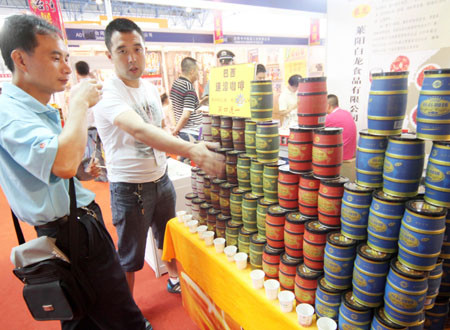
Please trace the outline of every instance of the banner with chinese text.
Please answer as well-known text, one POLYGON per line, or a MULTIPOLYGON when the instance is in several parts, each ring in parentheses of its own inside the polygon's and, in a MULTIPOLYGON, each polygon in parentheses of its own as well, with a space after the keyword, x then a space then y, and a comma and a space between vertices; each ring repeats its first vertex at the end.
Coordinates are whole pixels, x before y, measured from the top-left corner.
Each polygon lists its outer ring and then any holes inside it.
POLYGON ((320 20, 318 19, 311 19, 310 24, 310 32, 309 45, 311 46, 316 45, 320 45, 320 20))
POLYGON ((214 14, 214 43, 216 44, 220 44, 224 42, 223 32, 222 23, 222 12, 220 11, 215 11, 214 14))
POLYGON ((66 36, 63 23, 59 0, 28 0, 29 7, 31 12, 36 15, 44 19, 59 29, 62 33, 62 37, 67 40, 66 36))
POLYGON ((242 64, 238 65, 211 68, 210 80, 209 109, 210 114, 218 115, 244 117, 250 117, 250 82, 254 80, 255 68, 255 64, 242 64))

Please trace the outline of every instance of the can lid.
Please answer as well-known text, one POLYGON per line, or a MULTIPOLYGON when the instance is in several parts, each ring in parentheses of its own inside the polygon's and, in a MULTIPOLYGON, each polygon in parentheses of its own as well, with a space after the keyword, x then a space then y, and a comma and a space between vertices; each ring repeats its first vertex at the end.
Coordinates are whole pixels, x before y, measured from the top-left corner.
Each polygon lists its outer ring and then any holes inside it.
POLYGON ((239 154, 238 157, 239 158, 245 159, 244 158, 249 160, 253 157, 251 157, 247 154, 245 153, 241 153, 243 154, 239 154))
POLYGON ((425 215, 433 217, 441 217, 446 215, 447 209, 442 207, 435 206, 428 203, 421 199, 416 199, 406 202, 406 207, 408 210, 418 214, 425 215))
POLYGON ((378 251, 375 250, 370 247, 365 243, 361 243, 357 248, 357 253, 361 256, 372 261, 381 262, 388 261, 392 256, 391 254, 378 251))
POLYGON ((286 265, 291 266, 295 266, 302 262, 303 261, 302 258, 295 258, 288 256, 288 254, 287 253, 283 253, 281 256, 281 262, 286 265))
POLYGON ((201 170, 199 167, 192 167, 191 170, 191 172, 197 172, 201 170))
POLYGON ((323 276, 318 279, 318 285, 322 291, 329 293, 335 294, 340 293, 342 293, 343 290, 340 290, 330 287, 326 281, 324 276, 323 276))
POLYGON ((218 213, 217 220, 220 221, 227 221, 231 220, 231 216, 223 215, 225 214, 220 213, 219 215, 218 213))
POLYGON ((450 147, 450 141, 436 141, 432 143, 434 144, 432 145, 440 145, 448 147, 450 147))
POLYGON ((215 215, 219 214, 220 212, 221 214, 221 210, 213 208, 211 208, 208 210, 208 214, 215 215))
POLYGON ((259 197, 254 195, 250 192, 247 192, 243 197, 243 199, 248 200, 256 200, 254 201, 258 200, 259 197))
POLYGON ((445 68, 443 69, 438 69, 428 70, 424 71, 424 75, 439 74, 449 74, 450 72, 450 68, 445 68))
POLYGON ((300 175, 301 178, 309 180, 320 180, 314 176, 312 171, 310 172, 304 173, 300 175))
POLYGON ((257 233, 255 234, 253 234, 250 239, 252 243, 260 245, 262 245, 266 244, 266 240, 267 241, 265 237, 261 236, 257 233))
POLYGON ((295 174, 293 173, 289 170, 289 166, 290 165, 286 164, 284 165, 283 165, 279 167, 279 171, 280 171, 284 173, 295 174))
POLYGON ((373 197, 377 199, 381 200, 385 202, 396 203, 396 204, 405 202, 410 199, 407 197, 401 197, 391 196, 385 193, 384 193, 382 189, 378 189, 373 192, 373 197))
POLYGON ((279 249, 271 247, 267 244, 266 243, 264 250, 264 252, 270 255, 280 255, 284 252, 284 248, 279 249))
POLYGON ((305 229, 310 232, 312 233, 321 234, 325 234, 334 229, 334 228, 326 226, 322 224, 317 220, 310 220, 305 223, 305 229))
POLYGON ((359 133, 360 135, 373 137, 374 138, 382 140, 387 140, 387 137, 386 136, 374 135, 369 133, 368 129, 362 129, 364 130, 360 130, 359 133))
POLYGON ((201 209, 209 209, 213 206, 212 205, 206 202, 204 204, 203 202, 200 206, 201 209))
POLYGON ((245 121, 246 119, 247 118, 239 117, 232 117, 232 120, 235 121, 245 121))
POLYGON ((361 186, 356 183, 352 182, 348 182, 344 184, 344 188, 349 191, 353 192, 364 193, 371 193, 376 188, 370 188, 361 186))
POLYGON ((212 182, 214 184, 219 185, 226 182, 226 180, 221 179, 217 178, 215 179, 213 179, 212 182))
POLYGON ((403 326, 398 325, 389 320, 386 316, 384 311, 384 307, 380 307, 380 308, 375 309, 375 316, 380 323, 384 326, 389 328, 390 329, 406 330, 407 328, 403 326))
POLYGON ((241 227, 240 232, 241 235, 250 236, 258 232, 256 231, 258 230, 250 231, 249 231, 243 227, 241 227))
POLYGON ((423 279, 427 278, 428 274, 428 272, 414 270, 402 264, 397 258, 391 260, 391 266, 394 271, 406 277, 408 277, 414 279, 423 279))
POLYGON ((206 180, 211 180, 215 177, 213 176, 209 175, 205 175, 204 178, 206 180))
POLYGON ((315 280, 313 279, 318 279, 319 277, 323 275, 323 271, 317 271, 309 268, 303 263, 298 266, 296 271, 297 275, 301 277, 301 278, 315 280))
POLYGON ((218 148, 214 150, 217 153, 225 154, 229 151, 233 150, 233 148, 218 148))
POLYGON ((225 189, 231 189, 238 186, 237 184, 233 184, 228 182, 223 182, 225 183, 220 184, 220 188, 225 189))
POLYGON ((289 211, 285 209, 278 205, 273 205, 268 208, 268 213, 271 215, 280 216, 287 215, 285 214, 289 211))
POLYGON ((287 162, 281 159, 280 159, 276 162, 270 163, 266 163, 265 162, 264 167, 268 167, 277 168, 282 165, 285 165, 286 163, 287 162))
POLYGON ((251 190, 251 188, 245 189, 244 189, 237 187, 233 187, 231 191, 232 194, 239 194, 241 195, 251 190))
POLYGON ((295 126, 293 126, 289 127, 289 130, 295 132, 300 132, 311 133, 315 130, 311 128, 306 128, 300 127, 297 125, 295 126))
POLYGON ((197 172, 197 176, 205 176, 206 174, 206 172, 202 170, 201 170, 197 172))
POLYGON ((345 184, 349 182, 349 178, 341 176, 339 177, 334 179, 328 180, 321 180, 320 184, 325 186, 332 187, 341 187, 345 184))
POLYGON ((388 72, 372 73, 371 76, 374 77, 390 76, 405 75, 407 76, 410 73, 407 71, 402 71, 398 72, 388 72))
POLYGON ((306 78, 301 78, 297 81, 299 81, 299 83, 316 82, 324 82, 326 81, 326 77, 308 77, 306 78))
POLYGON ((258 199, 258 204, 265 206, 269 206, 277 204, 275 203, 277 202, 272 202, 266 201, 264 197, 262 197, 258 199))
POLYGON ((346 237, 342 235, 340 231, 334 231, 327 234, 327 242, 328 242, 333 245, 344 247, 351 247, 356 245, 357 244, 356 240, 351 239, 346 237))
POLYGON ((226 154, 229 155, 237 155, 245 153, 245 151, 235 150, 230 150, 229 152, 228 150, 226 154))
POLYGON ((194 198, 192 201, 193 204, 200 204, 205 203, 205 200, 200 198, 194 198))
POLYGON ((417 138, 416 134, 408 133, 403 133, 403 134, 396 136, 391 136, 390 135, 389 140, 402 141, 417 142, 421 144, 424 144, 424 141, 417 138))
POLYGON ((231 228, 239 228, 243 226, 243 224, 242 223, 234 222, 234 220, 229 220, 228 222, 227 220, 226 227, 231 228))
POLYGON ((307 221, 311 220, 315 220, 318 218, 314 217, 309 217, 301 214, 300 212, 295 211, 293 212, 289 212, 286 217, 286 220, 290 222, 299 223, 304 223, 307 221))
POLYGON ((327 135, 337 135, 342 133, 343 132, 343 128, 337 127, 323 127, 325 128, 316 129, 314 132, 314 134, 327 135))
POLYGON ((189 193, 185 195, 186 200, 187 199, 191 199, 191 200, 199 197, 198 196, 198 195, 194 193, 189 193))
POLYGON ((344 292, 342 297, 343 299, 344 304, 349 308, 359 311, 368 311, 371 309, 369 308, 364 306, 359 303, 354 299, 352 290, 351 290, 344 292))

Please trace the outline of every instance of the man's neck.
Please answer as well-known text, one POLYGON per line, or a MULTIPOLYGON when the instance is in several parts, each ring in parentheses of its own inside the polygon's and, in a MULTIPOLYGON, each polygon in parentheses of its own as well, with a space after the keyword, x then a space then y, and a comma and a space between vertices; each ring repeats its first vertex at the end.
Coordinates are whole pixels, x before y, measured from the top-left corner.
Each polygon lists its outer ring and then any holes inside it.
POLYGON ((128 87, 135 88, 139 88, 140 84, 140 80, 139 79, 133 80, 129 80, 121 78, 118 79, 121 79, 124 84, 128 87))
POLYGON ((187 76, 182 74, 179 76, 187 80, 192 83, 192 82, 189 76, 187 76))
POLYGON ((47 92, 40 91, 37 87, 30 83, 28 83, 20 79, 16 76, 13 76, 12 83, 27 93, 41 103, 46 106, 49 102, 52 95, 47 92))

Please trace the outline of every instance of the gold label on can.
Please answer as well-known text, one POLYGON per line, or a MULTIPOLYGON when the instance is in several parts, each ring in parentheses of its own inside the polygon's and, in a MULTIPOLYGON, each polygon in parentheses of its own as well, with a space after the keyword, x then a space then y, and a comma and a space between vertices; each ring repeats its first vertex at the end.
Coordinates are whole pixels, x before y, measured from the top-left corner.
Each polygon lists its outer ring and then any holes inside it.
POLYGON ((406 309, 412 309, 417 307, 417 301, 416 301, 405 295, 400 293, 390 292, 388 294, 389 298, 393 305, 399 308, 406 309))
POLYGON ((432 182, 440 182, 444 180, 445 178, 445 174, 432 164, 430 163, 428 163, 427 169, 427 173, 426 175, 428 179, 432 182))
POLYGON ((365 279, 361 276, 359 272, 355 271, 353 275, 353 279, 354 279, 356 284, 361 287, 366 287, 367 285, 367 283, 365 279))
POLYGON ((384 223, 375 216, 371 215, 369 215, 369 227, 375 230, 376 232, 380 232, 381 233, 386 231, 387 227, 384 223))
MULTIPOLYGON (((319 313, 320 314, 324 316, 332 318, 336 316, 337 315, 336 311, 331 308, 327 307, 326 305, 320 304, 319 305, 316 301, 316 308, 319 313)), ((324 299, 326 297, 325 295, 324 299)))
POLYGON ((315 204, 317 203, 318 195, 317 193, 306 192, 303 192, 299 195, 299 199, 307 204, 315 204))
POLYGON ((321 162, 329 159, 330 158, 328 155, 329 153, 330 155, 334 153, 334 150, 329 150, 327 154, 327 152, 315 147, 313 149, 313 158, 317 161, 321 161, 321 162))
POLYGON ((237 174, 240 179, 243 179, 248 178, 248 172, 244 170, 237 168, 237 174))
POLYGON ((245 134, 245 145, 253 145, 255 142, 255 137, 253 135, 245 134))
POLYGON ((431 97, 425 100, 420 104, 419 111, 427 116, 433 117, 437 117, 446 115, 446 114, 450 113, 450 102, 438 96, 434 97, 431 97))
POLYGON ((359 213, 348 207, 343 207, 341 210, 342 217, 343 217, 349 220, 350 221, 356 222, 360 220, 361 219, 361 215, 359 213))
POLYGON ((399 238, 399 240, 403 242, 406 246, 411 247, 418 247, 420 243, 419 240, 410 233, 404 230, 404 228, 401 228, 399 238))
POLYGON ((322 246, 316 246, 308 244, 304 244, 303 246, 304 252, 306 255, 313 257, 323 257, 324 253, 324 247, 322 246))
POLYGON ((263 262, 263 269, 265 273, 266 274, 270 276, 278 276, 278 267, 274 266, 271 265, 263 262))
POLYGON ((278 227, 266 226, 266 236, 271 237, 282 237, 284 229, 282 227, 278 227))
POLYGON ((394 168, 394 166, 389 160, 385 159, 384 163, 384 167, 383 171, 386 173, 390 173, 393 172, 394 168))
POLYGON ((307 301, 312 301, 313 299, 312 295, 311 295, 306 292, 302 290, 301 290, 298 295, 299 296, 299 300, 302 301, 309 302, 307 301))
POLYGON ((436 89, 440 88, 442 85, 442 81, 437 79, 438 80, 436 80, 432 83, 432 87, 436 89))
POLYGON ((336 263, 331 259, 329 258, 325 258, 324 263, 325 263, 325 267, 332 271, 333 273, 337 273, 341 272, 342 268, 341 266, 336 263))
POLYGON ((291 144, 289 144, 288 147, 288 154, 291 156, 296 157, 300 155, 300 149, 297 145, 291 144))
MULTIPOLYGON (((336 212, 338 209, 336 204, 331 201, 324 198, 320 198, 322 197, 320 195, 318 198, 318 207, 323 210, 329 212, 336 212)), ((338 202, 340 203, 340 199, 338 202)))
POLYGON ((373 168, 374 169, 381 169, 383 168, 384 160, 384 156, 375 156, 377 157, 372 157, 368 162, 369 166, 373 168))

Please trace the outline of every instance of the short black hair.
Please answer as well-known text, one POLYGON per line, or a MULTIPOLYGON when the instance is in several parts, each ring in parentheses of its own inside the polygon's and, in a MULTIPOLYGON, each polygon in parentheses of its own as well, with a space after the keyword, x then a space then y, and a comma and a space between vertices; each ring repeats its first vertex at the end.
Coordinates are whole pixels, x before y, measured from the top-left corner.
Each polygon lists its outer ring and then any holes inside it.
POLYGON ((20 15, 14 15, 6 18, 0 35, 0 47, 3 59, 6 65, 11 72, 14 72, 14 63, 11 57, 12 52, 17 49, 21 49, 27 53, 32 54, 38 45, 36 35, 56 35, 61 36, 61 31, 46 21, 34 15, 29 15, 24 14, 20 15))
POLYGON ((161 102, 163 105, 165 101, 168 100, 168 97, 166 93, 164 93, 160 95, 161 102))
POLYGON ((75 65, 76 72, 81 76, 86 76, 89 74, 90 70, 90 68, 87 62, 83 61, 78 61, 75 65))
POLYGON ((145 41, 142 31, 137 24, 132 21, 128 19, 122 18, 117 18, 110 22, 107 26, 105 30, 105 43, 108 50, 111 51, 111 45, 112 47, 111 40, 112 36, 115 31, 128 33, 135 31, 140 34, 143 40, 145 41))
POLYGON ((256 71, 256 73, 266 73, 266 69, 264 65, 262 64, 257 64, 256 71))
POLYGON ((296 75, 293 75, 289 78, 288 83, 290 86, 294 87, 298 87, 299 81, 302 77, 302 76, 298 74, 294 74, 296 75))
POLYGON ((333 94, 329 94, 327 97, 328 104, 333 107, 334 107, 334 108, 339 106, 338 96, 337 98, 337 96, 333 94))
POLYGON ((181 70, 183 74, 187 74, 197 67, 196 66, 197 61, 191 57, 185 57, 181 62, 181 70))

